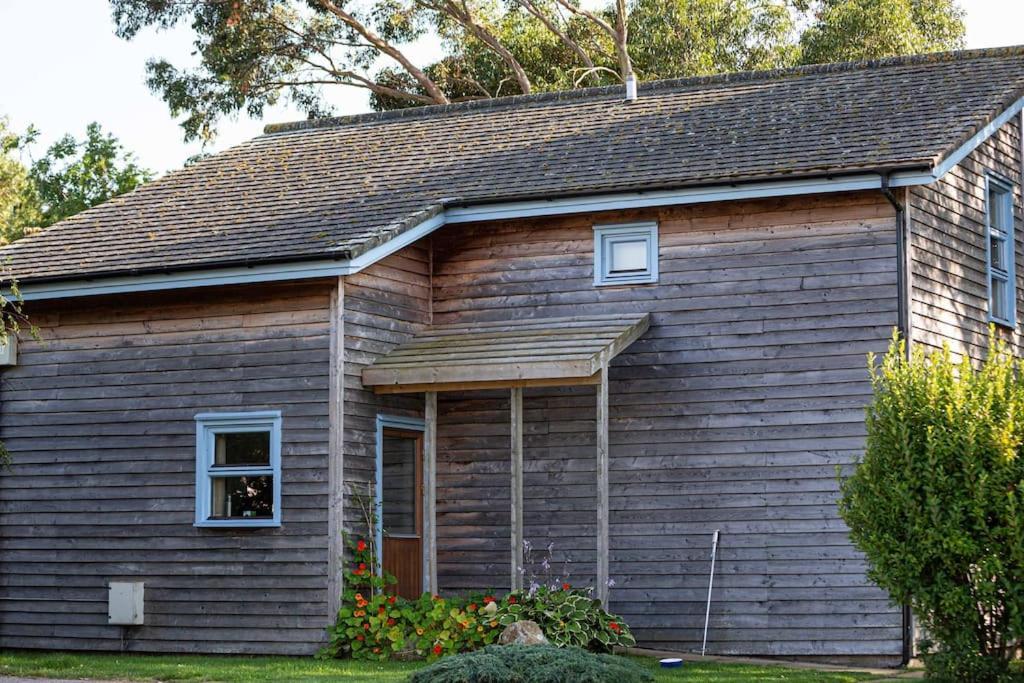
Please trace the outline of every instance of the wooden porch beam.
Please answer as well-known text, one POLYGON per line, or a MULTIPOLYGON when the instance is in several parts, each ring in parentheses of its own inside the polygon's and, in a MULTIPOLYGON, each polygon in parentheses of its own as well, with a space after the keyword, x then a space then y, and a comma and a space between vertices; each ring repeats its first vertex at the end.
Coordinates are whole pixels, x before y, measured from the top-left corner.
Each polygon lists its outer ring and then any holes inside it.
POLYGON ((427 591, 436 594, 438 590, 437 573, 436 496, 437 482, 436 478, 437 408, 437 392, 426 392, 424 403, 424 455, 423 470, 424 486, 423 507, 424 577, 427 591))
POLYGON ((606 605, 608 600, 609 558, 609 464, 608 367, 606 363, 600 370, 600 381, 597 388, 596 425, 597 517, 596 560, 596 596, 606 605))
POLYGON ((523 390, 520 386, 510 389, 511 438, 511 591, 523 589, 523 563, 524 559, 523 514, 523 390))

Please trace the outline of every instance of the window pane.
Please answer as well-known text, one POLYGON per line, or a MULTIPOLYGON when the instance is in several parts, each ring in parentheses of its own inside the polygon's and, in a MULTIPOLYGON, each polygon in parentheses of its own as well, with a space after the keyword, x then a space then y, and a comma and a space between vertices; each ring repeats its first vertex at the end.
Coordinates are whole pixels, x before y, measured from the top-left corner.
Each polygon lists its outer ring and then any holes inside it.
POLYGON ((990 227, 1004 231, 1009 231, 1012 224, 1011 217, 1012 210, 1011 197, 1010 193, 1001 187, 991 186, 989 190, 989 199, 990 227))
POLYGON ((610 243, 610 260, 609 267, 611 272, 644 271, 648 269, 648 250, 646 240, 638 240, 634 241, 614 241, 610 243))
POLYGON ((252 476, 226 477, 212 477, 212 492, 211 519, 252 519, 273 517, 274 480, 271 475, 256 475, 252 476))
POLYGON ((215 438, 215 466, 265 466, 270 464, 270 433, 266 431, 259 432, 234 432, 216 433, 215 438))
POLYGON ((396 535, 418 535, 416 520, 417 492, 416 483, 417 439, 409 437, 385 436, 382 447, 382 525, 386 533, 396 535))
POLYGON ((990 255, 992 267, 1001 270, 1007 270, 1005 255, 1005 241, 1000 237, 996 235, 990 235, 990 255))

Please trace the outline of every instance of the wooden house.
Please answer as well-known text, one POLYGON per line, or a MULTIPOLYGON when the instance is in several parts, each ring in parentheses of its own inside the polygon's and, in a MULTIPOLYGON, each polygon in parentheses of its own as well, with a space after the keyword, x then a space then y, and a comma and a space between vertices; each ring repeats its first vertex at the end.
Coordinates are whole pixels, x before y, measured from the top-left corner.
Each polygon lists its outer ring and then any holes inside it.
POLYGON ((339 605, 344 531, 376 536, 405 593, 511 589, 530 581, 543 554, 577 586, 589 586, 632 626, 641 645, 678 651, 698 648, 705 616, 712 534, 721 532, 707 641, 709 653, 897 664, 907 655, 905 611, 871 583, 836 511, 837 466, 849 472, 862 452, 870 390, 865 354, 885 351, 895 327, 914 343, 982 356, 990 322, 1016 345, 1018 332, 1024 47, 643 84, 634 102, 612 87, 270 126, 265 135, 178 171, 4 249, 42 340, 23 339, 0 376, 0 434, 14 461, 0 476, 0 647, 143 651, 307 654, 316 651, 339 605), (129 622, 109 616, 111 588, 140 582, 129 622), (361 510, 379 505, 382 528, 365 529, 361 510))

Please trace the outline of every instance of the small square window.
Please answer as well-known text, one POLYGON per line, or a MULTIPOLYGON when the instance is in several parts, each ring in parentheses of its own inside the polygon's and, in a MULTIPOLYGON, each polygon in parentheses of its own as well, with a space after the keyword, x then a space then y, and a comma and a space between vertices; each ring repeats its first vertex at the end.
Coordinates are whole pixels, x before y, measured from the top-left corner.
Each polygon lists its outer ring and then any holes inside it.
POLYGON ((281 414, 274 412, 203 414, 196 416, 197 434, 196 526, 225 527, 280 526, 281 478, 280 474, 281 414))
POLYGON ((594 285, 638 284, 658 282, 658 256, 657 223, 637 223, 620 225, 595 226, 595 246, 594 285))

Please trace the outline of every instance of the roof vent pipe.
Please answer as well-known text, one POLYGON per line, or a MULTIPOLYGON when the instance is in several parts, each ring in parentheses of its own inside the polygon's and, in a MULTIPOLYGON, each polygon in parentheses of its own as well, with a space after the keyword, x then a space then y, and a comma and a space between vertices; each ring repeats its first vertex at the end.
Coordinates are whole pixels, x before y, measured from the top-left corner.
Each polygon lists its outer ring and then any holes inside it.
POLYGON ((625 100, 628 102, 632 102, 637 100, 637 81, 634 73, 630 72, 625 79, 626 91, 625 100))

